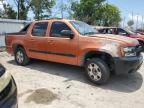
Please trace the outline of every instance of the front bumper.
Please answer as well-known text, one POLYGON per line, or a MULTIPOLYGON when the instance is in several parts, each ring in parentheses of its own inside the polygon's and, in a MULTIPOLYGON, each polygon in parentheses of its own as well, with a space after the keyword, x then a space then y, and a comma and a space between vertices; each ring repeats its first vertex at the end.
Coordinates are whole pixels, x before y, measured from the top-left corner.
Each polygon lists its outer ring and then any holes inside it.
POLYGON ((16 84, 13 78, 12 79, 7 86, 0 94, 0 108, 18 108, 17 99, 17 89, 16 84))
POLYGON ((143 62, 143 58, 141 54, 140 56, 134 57, 130 57, 118 58, 114 58, 115 71, 116 75, 124 74, 133 73, 131 72, 136 72, 141 66, 143 62))

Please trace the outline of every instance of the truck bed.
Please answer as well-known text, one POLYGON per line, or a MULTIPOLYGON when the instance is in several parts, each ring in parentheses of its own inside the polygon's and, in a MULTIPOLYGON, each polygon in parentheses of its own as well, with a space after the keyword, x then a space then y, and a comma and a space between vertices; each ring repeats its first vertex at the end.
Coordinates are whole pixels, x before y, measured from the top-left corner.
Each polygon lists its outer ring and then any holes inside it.
POLYGON ((21 42, 23 43, 23 39, 24 41, 26 36, 25 34, 27 33, 18 32, 14 32, 16 33, 7 33, 5 37, 5 39, 6 49, 8 53, 13 54, 13 50, 14 44, 12 43, 21 42))

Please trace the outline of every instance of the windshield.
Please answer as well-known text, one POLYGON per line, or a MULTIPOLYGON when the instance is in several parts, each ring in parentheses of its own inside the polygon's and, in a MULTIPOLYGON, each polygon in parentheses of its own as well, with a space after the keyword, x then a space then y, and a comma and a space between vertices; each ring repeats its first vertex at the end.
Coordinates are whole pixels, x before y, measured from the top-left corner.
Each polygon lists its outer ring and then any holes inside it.
POLYGON ((125 28, 125 31, 132 35, 133 35, 137 34, 133 32, 128 29, 125 28))
POLYGON ((97 34, 98 33, 96 29, 95 29, 91 26, 83 22, 79 21, 70 21, 70 22, 78 32, 82 35, 90 35, 97 34))

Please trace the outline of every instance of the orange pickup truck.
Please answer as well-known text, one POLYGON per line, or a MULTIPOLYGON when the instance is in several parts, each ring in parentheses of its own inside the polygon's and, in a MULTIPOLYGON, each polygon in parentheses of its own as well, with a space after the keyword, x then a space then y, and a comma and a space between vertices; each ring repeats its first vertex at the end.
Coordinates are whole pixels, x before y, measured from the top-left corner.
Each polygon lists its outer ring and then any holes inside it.
POLYGON ((28 25, 18 33, 10 33, 6 35, 6 46, 7 52, 15 56, 15 60, 17 64, 23 66, 28 64, 31 58, 61 63, 68 64, 85 67, 86 71, 86 75, 89 80, 97 84, 103 84, 107 82, 109 78, 111 73, 120 74, 126 74, 130 73, 135 72, 139 69, 143 61, 143 58, 140 53, 141 49, 137 40, 126 37, 110 35, 102 34, 98 34, 96 30, 89 25, 83 22, 74 20, 58 19, 48 19, 50 20, 35 21, 28 25))

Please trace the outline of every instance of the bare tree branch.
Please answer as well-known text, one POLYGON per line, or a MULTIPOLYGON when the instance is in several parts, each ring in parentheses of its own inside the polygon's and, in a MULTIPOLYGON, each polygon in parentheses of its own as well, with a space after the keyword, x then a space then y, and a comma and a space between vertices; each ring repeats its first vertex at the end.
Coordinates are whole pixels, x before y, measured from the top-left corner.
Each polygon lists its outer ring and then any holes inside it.
POLYGON ((18 0, 13 0, 16 6, 18 7, 18 0))

